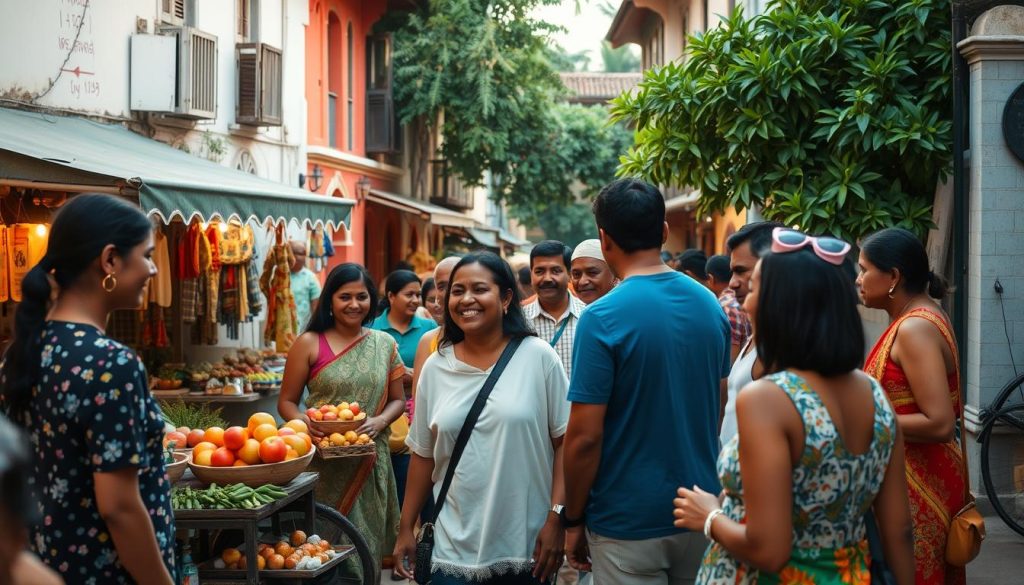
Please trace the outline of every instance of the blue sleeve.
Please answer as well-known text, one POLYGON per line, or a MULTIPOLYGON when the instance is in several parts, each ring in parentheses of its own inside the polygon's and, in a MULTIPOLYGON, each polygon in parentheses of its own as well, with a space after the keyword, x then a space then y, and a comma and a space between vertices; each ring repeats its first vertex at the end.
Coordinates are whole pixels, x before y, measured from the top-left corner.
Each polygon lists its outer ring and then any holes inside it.
POLYGON ((729 319, 722 312, 723 333, 725 341, 723 349, 722 368, 720 378, 727 378, 730 374, 732 365, 731 360, 732 329, 729 319))
POLYGON ((607 404, 610 399, 614 381, 615 368, 614 344, 610 333, 606 330, 602 319, 591 310, 584 312, 579 321, 574 342, 572 366, 572 377, 569 388, 568 398, 570 402, 594 404, 607 404))
POLYGON ((318 280, 314 275, 310 275, 309 279, 309 291, 308 291, 310 303, 314 302, 318 299, 321 294, 321 288, 320 284, 318 280))

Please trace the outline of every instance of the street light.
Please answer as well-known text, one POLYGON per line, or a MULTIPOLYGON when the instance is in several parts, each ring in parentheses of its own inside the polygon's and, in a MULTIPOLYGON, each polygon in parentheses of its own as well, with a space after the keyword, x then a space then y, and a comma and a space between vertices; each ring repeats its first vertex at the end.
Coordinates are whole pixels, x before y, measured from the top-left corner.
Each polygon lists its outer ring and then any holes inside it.
POLYGON ((368 195, 372 187, 372 184, 369 178, 365 174, 356 182, 357 200, 361 201, 365 199, 368 195))
POLYGON ((309 189, 313 192, 317 192, 322 185, 323 173, 319 165, 313 164, 312 174, 308 177, 309 181, 309 189))

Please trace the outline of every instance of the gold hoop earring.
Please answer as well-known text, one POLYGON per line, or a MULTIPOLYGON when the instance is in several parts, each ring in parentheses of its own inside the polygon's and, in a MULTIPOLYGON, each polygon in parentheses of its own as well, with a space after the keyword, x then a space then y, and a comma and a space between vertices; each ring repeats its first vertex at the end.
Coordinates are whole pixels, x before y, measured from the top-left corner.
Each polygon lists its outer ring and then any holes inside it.
POLYGON ((102 288, 108 293, 113 292, 116 288, 117 284, 117 280, 113 273, 108 273, 102 281, 101 284, 102 288))

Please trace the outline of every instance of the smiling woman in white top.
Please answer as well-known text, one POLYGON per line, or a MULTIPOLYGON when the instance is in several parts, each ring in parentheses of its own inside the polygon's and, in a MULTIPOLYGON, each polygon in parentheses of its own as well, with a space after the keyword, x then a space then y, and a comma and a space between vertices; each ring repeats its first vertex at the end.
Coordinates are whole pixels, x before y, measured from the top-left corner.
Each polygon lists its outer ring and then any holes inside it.
POLYGON ((522 312, 514 276, 507 264, 493 253, 467 255, 453 270, 445 303, 445 324, 439 350, 426 361, 420 373, 416 398, 416 414, 407 441, 412 457, 395 556, 399 574, 410 577, 415 555, 414 525, 429 491, 439 492, 458 435, 469 410, 495 363, 511 338, 525 337, 487 399, 457 467, 436 527, 432 562, 432 585, 495 584, 511 585, 545 583, 557 570, 563 559, 564 534, 556 511, 564 501, 561 458, 562 442, 568 419, 567 380, 555 350, 532 334, 522 312))

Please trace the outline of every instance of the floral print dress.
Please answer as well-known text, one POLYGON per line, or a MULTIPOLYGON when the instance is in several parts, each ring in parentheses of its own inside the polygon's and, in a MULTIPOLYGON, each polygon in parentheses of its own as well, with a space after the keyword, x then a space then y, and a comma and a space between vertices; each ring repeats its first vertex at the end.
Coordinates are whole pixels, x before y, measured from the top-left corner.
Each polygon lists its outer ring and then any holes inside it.
POLYGON ((163 423, 159 407, 149 391, 145 368, 135 353, 90 325, 52 321, 47 323, 42 334, 43 348, 39 384, 33 388, 29 412, 22 420, 36 455, 31 488, 37 499, 41 520, 31 535, 30 546, 36 554, 68 583, 95 584, 130 583, 134 581, 120 561, 112 537, 97 507, 93 473, 138 468, 140 496, 149 514, 164 563, 174 577, 174 527, 169 485, 162 458, 163 423))
MULTIPOLYGON (((871 443, 867 453, 856 455, 846 450, 828 412, 818 396, 801 377, 785 371, 765 377, 785 391, 802 417, 805 431, 805 446, 799 463, 793 471, 793 542, 791 559, 777 575, 761 572, 736 561, 719 543, 712 543, 706 553, 696 583, 720 585, 729 584, 758 585, 780 583, 797 585, 846 584, 870 584, 869 559, 863 519, 878 492, 892 452, 896 429, 895 415, 880 385, 872 379, 874 402, 874 425, 871 443)), ((745 517, 739 459, 738 434, 724 446, 718 462, 718 468, 725 495, 722 511, 732 520, 743 524, 745 517)))

